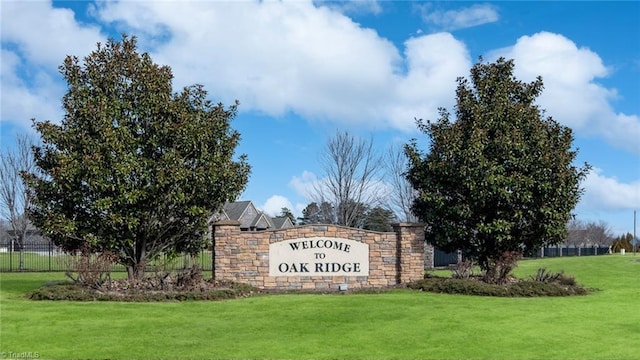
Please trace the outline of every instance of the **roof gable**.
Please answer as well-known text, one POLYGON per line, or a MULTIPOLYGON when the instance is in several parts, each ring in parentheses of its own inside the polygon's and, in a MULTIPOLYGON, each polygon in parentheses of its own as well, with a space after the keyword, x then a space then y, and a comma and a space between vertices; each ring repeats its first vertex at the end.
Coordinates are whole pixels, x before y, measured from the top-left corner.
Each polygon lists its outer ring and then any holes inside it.
POLYGON ((272 217, 257 209, 251 201, 238 201, 236 202, 229 202, 225 204, 222 212, 226 218, 224 219, 239 221, 241 230, 255 230, 278 229, 285 229, 295 226, 289 217, 272 217))
POLYGON ((272 218, 274 225, 275 229, 284 229, 289 228, 294 226, 293 223, 289 217, 283 216, 279 216, 281 217, 276 217, 272 218))
POLYGON ((251 204, 251 201, 239 201, 235 202, 227 202, 224 206, 224 210, 228 216, 230 220, 239 220, 247 207, 251 204))
POLYGON ((273 222, 270 217, 265 214, 261 212, 254 218, 254 219, 251 225, 251 228, 256 229, 271 229, 275 227, 273 222))

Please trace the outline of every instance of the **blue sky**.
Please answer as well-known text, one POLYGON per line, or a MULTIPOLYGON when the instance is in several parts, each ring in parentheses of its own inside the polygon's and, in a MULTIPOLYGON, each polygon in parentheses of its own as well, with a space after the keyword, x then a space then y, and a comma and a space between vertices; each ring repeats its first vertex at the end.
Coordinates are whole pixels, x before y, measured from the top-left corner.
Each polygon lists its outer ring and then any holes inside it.
POLYGON ((129 1, 125 2, 45 1, 2 1, 0 5, 2 50, 0 138, 4 149, 11 147, 17 133, 30 131, 30 118, 59 121, 63 115, 59 101, 66 89, 57 69, 66 54, 84 56, 109 37, 119 38, 122 31, 138 37, 140 50, 149 52, 155 62, 173 67, 175 89, 200 82, 209 92, 211 99, 229 104, 238 98, 241 109, 233 124, 243 137, 238 152, 247 154, 253 171, 242 200, 250 200, 273 216, 285 205, 298 215, 308 202, 308 189, 322 177, 318 156, 327 141, 337 130, 346 130, 355 135, 373 139, 378 151, 424 136, 416 131, 414 118, 437 119, 437 107, 453 108, 456 77, 466 76, 480 55, 489 61, 501 56, 515 59, 517 77, 528 82, 541 74, 546 88, 538 103, 552 118, 574 129, 576 147, 580 149, 578 163, 588 162, 595 168, 584 182, 585 194, 575 211, 579 220, 607 222, 616 234, 633 231, 633 210, 640 208, 640 2, 304 2, 215 2, 129 1))

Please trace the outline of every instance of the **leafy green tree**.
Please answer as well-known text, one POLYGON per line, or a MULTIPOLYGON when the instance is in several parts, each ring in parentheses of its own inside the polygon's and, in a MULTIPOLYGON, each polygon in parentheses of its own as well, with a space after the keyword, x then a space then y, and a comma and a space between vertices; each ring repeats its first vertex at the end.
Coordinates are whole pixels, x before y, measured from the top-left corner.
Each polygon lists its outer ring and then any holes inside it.
POLYGON ((577 153, 572 148, 573 135, 571 129, 561 125, 543 112, 534 102, 544 89, 541 77, 530 83, 522 83, 513 76, 514 62, 500 58, 494 63, 478 63, 471 70, 471 81, 459 77, 456 95, 456 120, 451 121, 449 112, 440 108, 440 118, 435 122, 418 121, 418 127, 430 140, 428 153, 421 153, 415 139, 405 148, 410 159, 408 179, 419 194, 412 206, 414 213, 427 224, 426 235, 427 241, 446 251, 462 250, 465 255, 475 260, 485 272, 485 281, 502 282, 519 254, 530 254, 543 246, 557 244, 565 238, 567 222, 582 193, 580 182, 589 171, 589 165, 579 168, 573 165, 577 153))
POLYGON ((79 62, 78 57, 68 56, 59 68, 69 87, 63 99, 65 115, 60 125, 47 121, 34 123, 42 138, 43 145, 35 148, 34 158, 43 175, 33 172, 24 175, 33 197, 30 215, 34 224, 67 252, 89 247, 94 252, 110 251, 116 254, 119 263, 126 265, 130 280, 138 280, 143 276, 145 263, 163 253, 198 253, 206 244, 207 219, 227 201, 234 201, 245 187, 250 171, 245 154, 235 159, 234 151, 240 139, 240 134, 230 128, 230 122, 236 115, 237 103, 227 108, 207 100, 207 92, 199 85, 187 87, 178 93, 172 93, 172 73, 169 67, 155 64, 147 53, 138 54, 135 38, 124 35, 121 42, 110 40, 79 62))

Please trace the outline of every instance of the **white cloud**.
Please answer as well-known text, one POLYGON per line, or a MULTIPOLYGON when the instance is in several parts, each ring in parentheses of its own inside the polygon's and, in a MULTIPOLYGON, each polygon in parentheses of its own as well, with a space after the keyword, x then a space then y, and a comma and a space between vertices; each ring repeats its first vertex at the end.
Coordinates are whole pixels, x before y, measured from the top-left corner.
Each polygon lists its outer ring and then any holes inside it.
POLYGON ((293 208, 293 212, 296 217, 302 217, 303 213, 303 211, 308 205, 308 203, 296 203, 295 208, 294 210, 293 208))
MULTIPOLYGON (((435 119, 437 107, 452 107, 456 77, 466 73, 472 62, 464 44, 446 33, 417 36, 406 41, 402 50, 370 29, 364 28, 343 14, 328 7, 316 7, 310 2, 190 2, 178 4, 171 2, 107 2, 98 4, 93 13, 99 19, 139 37, 140 51, 151 51, 155 62, 171 65, 175 76, 174 86, 179 87, 196 83, 203 84, 213 98, 228 103, 236 99, 241 101, 240 111, 256 111, 277 117, 292 111, 311 121, 328 121, 382 129, 392 128, 415 131, 414 117, 435 119)), ((11 64, 17 63, 10 58, 3 67, 3 89, 16 95, 10 107, 3 111, 3 120, 58 117, 61 96, 65 85, 58 80, 57 67, 68 53, 83 57, 95 48, 95 42, 104 41, 99 27, 79 24, 71 10, 54 8, 46 2, 11 2, 3 6, 3 19, 10 17, 19 21, 3 21, 3 54, 20 56, 21 70, 11 64), (26 70, 40 77, 26 84, 22 75, 15 75, 26 70), (44 27, 24 27, 36 23, 44 27), (5 77, 19 79, 11 83, 5 77)))
POLYGON ((366 0, 334 1, 326 1, 322 0, 320 1, 314 1, 315 4, 321 6, 326 6, 330 8, 345 14, 372 14, 377 15, 381 14, 383 10, 381 5, 379 1, 375 0, 366 0))
POLYGON ((379 36, 374 30, 364 28, 339 12, 327 7, 316 7, 310 2, 241 2, 193 2, 177 5, 169 2, 107 2, 99 11, 104 20, 124 24, 145 34, 152 34, 160 29, 170 32, 166 42, 154 47, 154 60, 172 66, 178 86, 202 82, 213 96, 222 96, 221 101, 228 102, 238 98, 241 102, 241 111, 256 110, 272 116, 293 112, 308 119, 357 124, 380 128, 388 127, 415 130, 414 117, 437 117, 436 107, 452 105, 456 78, 469 70, 470 58, 465 46, 449 34, 422 35, 405 42, 404 57, 390 41, 379 36), (138 17, 139 12, 146 15, 142 18, 138 17))
POLYGON ((285 207, 291 210, 295 209, 294 208, 291 203, 290 200, 283 196, 279 195, 273 195, 260 207, 267 215, 272 216, 279 216, 281 212, 281 209, 285 207))
POLYGON ((316 175, 312 172, 304 170, 300 176, 293 176, 289 183, 289 186, 294 189, 297 195, 304 198, 308 201, 311 201, 311 195, 313 191, 317 186, 319 182, 316 175))
POLYGON ((11 1, 2 3, 2 25, 1 38, 2 42, 0 86, 2 90, 0 118, 2 122, 11 122, 27 128, 31 119, 60 121, 63 113, 59 102, 65 90, 57 69, 67 55, 87 55, 103 38, 98 27, 78 24, 71 10, 53 8, 48 1, 28 2, 11 1))
POLYGON ((495 7, 490 4, 476 4, 469 7, 456 10, 440 11, 442 10, 431 10, 433 6, 427 5, 420 7, 422 14, 423 21, 428 24, 433 24, 443 30, 449 31, 477 26, 498 21, 499 15, 495 7))
POLYGON ((37 64, 44 64, 55 67, 61 64, 66 55, 87 54, 94 48, 97 42, 104 42, 104 37, 100 34, 100 30, 97 26, 80 24, 75 20, 73 10, 67 9, 53 8, 49 1, 2 1, 2 32, 0 32, 3 45, 7 43, 15 44, 30 62, 37 64))
MULTIPOLYGON (((418 35, 409 39, 399 48, 373 30, 362 27, 343 14, 325 6, 316 7, 312 2, 183 2, 102 2, 95 10, 96 17, 140 36, 141 50, 151 50, 155 61, 173 67, 176 87, 198 83, 203 84, 214 99, 228 103, 239 98, 241 111, 254 110, 274 117, 293 112, 311 121, 330 121, 345 125, 354 124, 379 130, 387 128, 416 131, 414 118, 436 119, 438 107, 454 108, 456 77, 467 75, 472 62, 466 46, 449 33, 418 35)), ((56 80, 58 66, 66 54, 87 55, 101 39, 100 28, 78 23, 70 10, 58 9, 45 2, 10 2, 3 5, 2 18, 17 21, 3 21, 2 104, 2 119, 26 124, 30 118, 47 119, 61 117, 60 100, 65 87, 56 80), (26 26, 33 23, 44 24, 40 27, 26 26)), ((560 35, 544 32, 520 38, 514 46, 493 52, 493 56, 502 55, 516 60, 516 77, 529 81, 538 75, 544 76, 545 90, 538 101, 555 119, 583 134, 602 137, 615 146, 639 154, 640 120, 637 114, 615 113, 610 103, 617 92, 596 83, 597 79, 608 75, 608 70, 598 55, 560 35)), ((446 16, 452 19, 494 19, 497 14, 491 5, 477 5, 446 16)))
POLYGON ((20 57, 14 52, 2 49, 1 53, 0 86, 2 93, 0 100, 0 122, 10 121, 23 127, 28 128, 33 117, 39 121, 48 120, 56 121, 61 119, 63 112, 60 104, 63 88, 48 73, 37 68, 31 69, 32 83, 37 85, 30 86, 25 80, 17 75, 22 64, 20 57))
POLYGON ((405 42, 405 56, 407 64, 407 75, 397 81, 395 87, 394 102, 389 107, 389 118, 393 127, 405 130, 415 129, 414 117, 434 120, 438 117, 437 108, 442 107, 453 107, 455 90, 457 85, 454 79, 468 72, 471 65, 470 57, 464 44, 458 41, 450 33, 439 33, 411 38, 405 42))
POLYGON ((586 135, 602 137, 612 145, 640 155, 638 143, 640 136, 640 118, 634 114, 630 115, 615 112, 610 104, 611 100, 617 96, 616 90, 606 88, 595 80, 607 76, 609 72, 598 55, 587 48, 579 47, 573 42, 562 35, 544 32, 532 35, 519 38, 513 47, 497 50, 490 54, 491 59, 500 56, 514 59, 516 64, 515 75, 524 81, 532 81, 538 75, 542 76, 545 88, 538 102, 554 119, 586 135))
POLYGON ((594 168, 586 178, 583 184, 585 192, 578 207, 587 211, 594 210, 602 211, 613 210, 633 210, 640 208, 640 179, 629 183, 621 182, 614 178, 608 177, 604 175, 601 169, 594 168))

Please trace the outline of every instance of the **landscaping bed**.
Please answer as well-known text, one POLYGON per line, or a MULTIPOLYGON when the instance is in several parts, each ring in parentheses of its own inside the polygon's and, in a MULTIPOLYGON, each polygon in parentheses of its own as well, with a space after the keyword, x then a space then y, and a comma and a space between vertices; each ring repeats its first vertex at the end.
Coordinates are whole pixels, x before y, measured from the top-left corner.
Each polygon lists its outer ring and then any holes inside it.
POLYGON ((202 270, 196 267, 179 271, 156 271, 135 282, 128 279, 112 279, 109 273, 94 273, 85 271, 75 274, 67 271, 67 277, 72 280, 49 283, 27 294, 30 299, 35 300, 99 301, 151 302, 166 301, 213 300, 220 300, 246 297, 258 292, 256 288, 249 285, 227 281, 218 281, 203 278, 202 270))
POLYGON ((544 268, 540 268, 535 276, 525 279, 518 279, 511 276, 504 284, 492 284, 482 281, 482 276, 469 276, 462 278, 433 276, 428 275, 422 280, 410 283, 408 287, 412 289, 437 293, 482 296, 511 297, 567 296, 582 295, 586 295, 597 290, 584 287, 576 283, 575 279, 562 273, 553 273, 547 272, 544 268))

